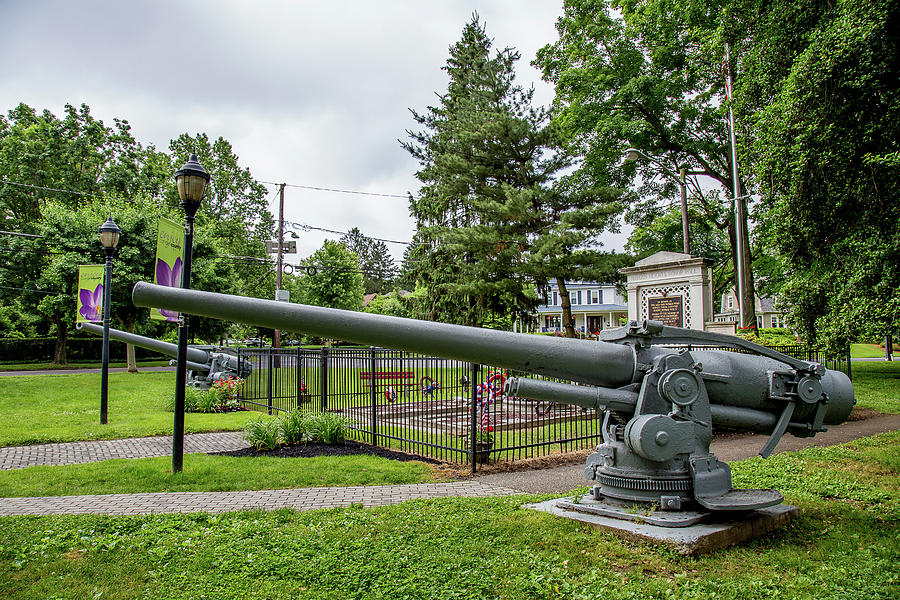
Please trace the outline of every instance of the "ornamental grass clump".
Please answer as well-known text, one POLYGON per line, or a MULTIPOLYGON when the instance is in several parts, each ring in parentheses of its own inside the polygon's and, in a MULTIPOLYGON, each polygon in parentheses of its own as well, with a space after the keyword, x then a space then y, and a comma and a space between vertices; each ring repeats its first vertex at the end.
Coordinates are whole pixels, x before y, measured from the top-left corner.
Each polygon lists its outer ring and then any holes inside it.
POLYGON ((327 444, 343 444, 349 436, 351 428, 349 419, 345 416, 333 413, 309 413, 304 418, 304 426, 310 441, 327 444))
POLYGON ((281 418, 280 423, 281 434, 284 443, 291 446, 300 444, 306 442, 309 436, 305 424, 304 414, 298 410, 294 410, 281 418))
POLYGON ((266 419, 262 417, 248 421, 243 432, 243 439, 251 445, 257 451, 271 450, 276 448, 279 443, 279 438, 280 428, 278 420, 266 419))

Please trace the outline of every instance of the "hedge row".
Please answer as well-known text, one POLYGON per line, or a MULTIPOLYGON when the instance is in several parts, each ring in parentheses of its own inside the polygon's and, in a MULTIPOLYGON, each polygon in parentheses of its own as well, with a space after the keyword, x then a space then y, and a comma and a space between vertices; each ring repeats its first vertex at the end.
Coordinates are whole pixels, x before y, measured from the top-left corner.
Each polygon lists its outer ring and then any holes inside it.
MULTIPOLYGON (((51 362, 53 358, 56 340, 55 336, 23 339, 15 338, 0 338, 0 362, 51 362)), ((100 361, 102 357, 102 338, 94 336, 89 338, 67 338, 67 361, 100 361)), ((110 360, 123 361, 126 357, 126 345, 120 342, 110 341, 110 360)), ((135 349, 137 360, 154 359, 162 359, 166 357, 157 353, 139 347, 135 349)))

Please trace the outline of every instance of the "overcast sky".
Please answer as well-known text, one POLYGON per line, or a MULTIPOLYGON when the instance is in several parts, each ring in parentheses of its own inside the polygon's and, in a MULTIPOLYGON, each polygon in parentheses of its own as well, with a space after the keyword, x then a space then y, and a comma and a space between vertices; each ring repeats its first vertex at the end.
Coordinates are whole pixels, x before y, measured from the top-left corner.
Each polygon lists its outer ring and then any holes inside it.
MULTIPOLYGON (((465 23, 476 10, 497 47, 513 46, 523 55, 517 66, 518 83, 535 86, 535 102, 548 105, 554 93, 529 64, 540 47, 557 39, 554 24, 561 11, 562 0, 331 0, 327 1, 221 0, 34 1, 0 0, 0 109, 5 113, 20 102, 60 115, 65 103, 90 105, 93 114, 110 126, 114 117, 128 119, 139 142, 167 149, 169 140, 184 132, 225 138, 254 177, 263 181, 401 195, 418 190, 417 163, 399 146, 407 128, 415 128, 408 109, 424 110, 447 85, 442 68, 465 23)), ((357 226, 367 236, 409 241, 414 229, 405 200, 288 188, 286 192, 285 219, 341 231, 357 226)), ((297 242, 301 258, 318 248, 327 234, 308 232, 297 242)), ((272 211, 277 216, 276 188, 269 185, 272 211)), ((606 247, 621 249, 622 239, 608 239, 606 247)), ((401 256, 404 246, 389 244, 394 255, 401 256)))

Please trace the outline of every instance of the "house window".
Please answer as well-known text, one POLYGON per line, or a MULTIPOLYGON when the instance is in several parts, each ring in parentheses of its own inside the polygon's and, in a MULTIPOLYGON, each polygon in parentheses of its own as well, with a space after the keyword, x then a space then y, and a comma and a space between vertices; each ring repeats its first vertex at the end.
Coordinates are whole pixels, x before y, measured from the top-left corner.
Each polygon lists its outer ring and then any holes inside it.
POLYGON ((546 327, 548 331, 559 330, 561 326, 561 320, 560 316, 546 316, 545 321, 546 327))
POLYGON ((734 305, 734 300, 733 296, 729 295, 727 298, 727 305, 728 309, 733 309, 734 305))
POLYGON ((557 291, 553 291, 552 294, 552 305, 556 306, 557 305, 559 304, 558 293, 557 291))
POLYGON ((756 317, 757 325, 757 329, 761 329, 764 327, 763 324, 763 316, 761 315, 757 315, 756 317))
POLYGON ((774 314, 772 315, 771 316, 771 323, 773 328, 778 328, 783 327, 783 325, 781 321, 780 315, 774 314))
POLYGON ((576 299, 576 295, 574 291, 569 293, 570 295, 570 304, 577 304, 576 299))

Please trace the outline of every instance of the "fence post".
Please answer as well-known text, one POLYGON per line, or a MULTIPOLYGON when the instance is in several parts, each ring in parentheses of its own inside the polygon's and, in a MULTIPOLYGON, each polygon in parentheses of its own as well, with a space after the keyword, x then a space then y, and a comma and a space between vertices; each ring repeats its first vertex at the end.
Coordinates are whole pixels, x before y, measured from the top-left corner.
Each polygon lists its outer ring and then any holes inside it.
POLYGON ((471 473, 475 475, 477 468, 476 444, 478 422, 477 409, 477 397, 479 365, 472 362, 470 370, 471 394, 470 427, 470 436, 469 443, 471 467, 471 473))
POLYGON ((273 397, 273 380, 274 374, 273 353, 270 349, 268 353, 268 366, 267 389, 267 410, 269 415, 272 415, 273 397))
MULTIPOLYGON (((238 400, 243 403, 244 397, 244 390, 247 385, 250 378, 249 374, 245 379, 244 385, 240 386, 238 392, 238 400)), ((242 355, 242 350, 239 346, 237 349, 237 364, 240 365, 244 364, 244 358, 242 355)), ((240 368, 239 373, 240 375, 240 368)))
POLYGON ((370 394, 372 426, 372 444, 377 446, 377 408, 376 404, 377 400, 377 395, 375 382, 376 362, 376 351, 375 347, 370 347, 369 367, 370 375, 370 394))
POLYGON ((320 404, 322 413, 327 411, 327 399, 328 377, 328 348, 322 345, 320 359, 320 404))
POLYGON ((848 345, 846 352, 847 370, 846 372, 848 377, 852 382, 851 355, 850 346, 848 345))
POLYGON ((298 410, 302 408, 302 379, 301 356, 301 349, 299 345, 296 350, 295 365, 296 391, 296 409, 298 410))

